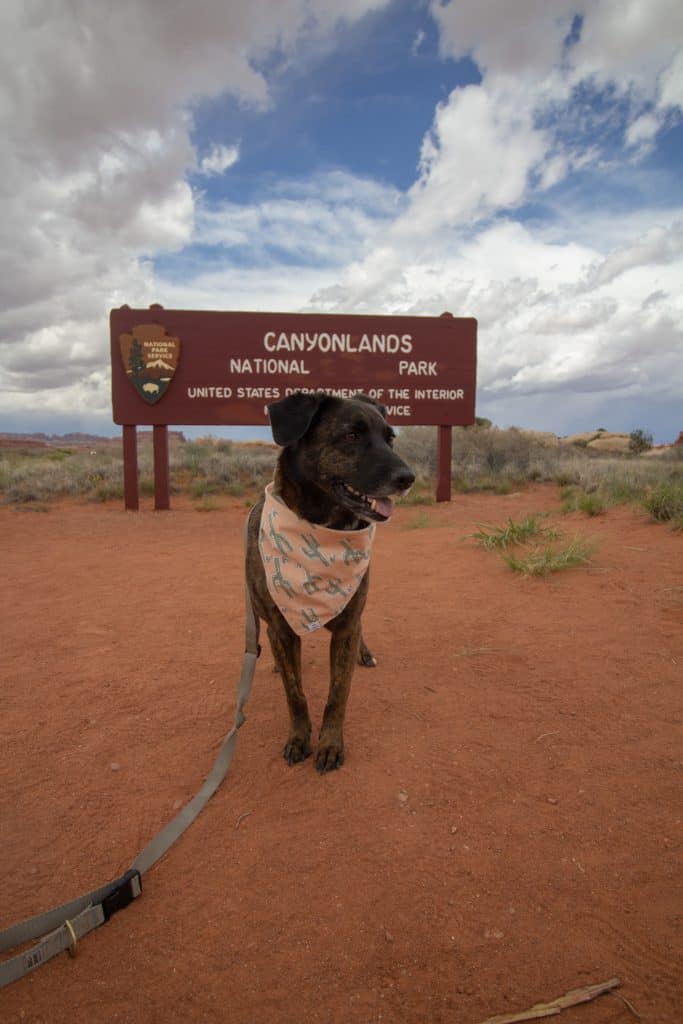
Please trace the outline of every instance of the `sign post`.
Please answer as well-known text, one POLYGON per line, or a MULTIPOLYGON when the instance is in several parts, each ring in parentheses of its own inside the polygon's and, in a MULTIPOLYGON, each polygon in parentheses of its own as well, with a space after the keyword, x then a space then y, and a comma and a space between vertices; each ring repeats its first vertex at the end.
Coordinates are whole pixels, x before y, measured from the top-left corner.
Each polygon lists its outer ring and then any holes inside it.
POLYGON ((451 426, 474 424, 476 379, 476 320, 444 314, 439 317, 224 312, 167 310, 156 304, 145 310, 125 306, 111 311, 112 396, 114 421, 123 426, 125 499, 126 508, 138 508, 135 426, 153 426, 156 509, 169 509, 167 425, 268 425, 267 405, 297 391, 321 391, 347 399, 362 391, 386 405, 391 425, 433 425, 438 427, 439 473, 437 501, 451 500, 451 426))

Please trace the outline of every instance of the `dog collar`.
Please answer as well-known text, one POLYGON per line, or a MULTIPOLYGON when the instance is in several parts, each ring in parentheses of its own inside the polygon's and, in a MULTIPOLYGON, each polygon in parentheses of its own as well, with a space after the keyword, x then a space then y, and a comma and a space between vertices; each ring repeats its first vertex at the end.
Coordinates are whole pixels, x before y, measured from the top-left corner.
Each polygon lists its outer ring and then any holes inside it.
POLYGON ((271 597, 295 633, 302 636, 319 629, 341 613, 356 592, 368 568, 375 524, 359 530, 334 530, 299 518, 273 490, 273 482, 266 487, 259 532, 259 548, 271 597))

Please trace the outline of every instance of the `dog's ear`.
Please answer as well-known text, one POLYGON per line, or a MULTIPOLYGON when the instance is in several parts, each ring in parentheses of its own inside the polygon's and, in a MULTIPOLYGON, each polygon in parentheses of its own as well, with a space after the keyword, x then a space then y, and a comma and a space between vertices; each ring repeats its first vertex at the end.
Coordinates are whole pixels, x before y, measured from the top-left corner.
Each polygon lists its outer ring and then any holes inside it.
POLYGON ((302 438, 308 429, 322 401, 327 397, 323 394, 308 394, 297 392, 282 400, 267 406, 274 441, 279 445, 284 447, 297 441, 302 438))
POLYGON ((386 407, 371 397, 362 393, 358 393, 354 396, 354 400, 362 401, 375 407, 386 421, 387 418, 387 413, 388 411, 386 407))

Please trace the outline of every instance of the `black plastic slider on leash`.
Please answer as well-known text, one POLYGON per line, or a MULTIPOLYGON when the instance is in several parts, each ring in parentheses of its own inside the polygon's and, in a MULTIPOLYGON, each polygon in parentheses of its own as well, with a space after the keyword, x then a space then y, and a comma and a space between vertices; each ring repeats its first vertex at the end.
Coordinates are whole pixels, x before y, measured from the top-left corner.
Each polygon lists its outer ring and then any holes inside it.
POLYGON ((105 922, 109 920, 113 914, 126 907, 142 894, 142 880, 140 872, 135 869, 129 869, 116 883, 111 892, 101 902, 105 922))

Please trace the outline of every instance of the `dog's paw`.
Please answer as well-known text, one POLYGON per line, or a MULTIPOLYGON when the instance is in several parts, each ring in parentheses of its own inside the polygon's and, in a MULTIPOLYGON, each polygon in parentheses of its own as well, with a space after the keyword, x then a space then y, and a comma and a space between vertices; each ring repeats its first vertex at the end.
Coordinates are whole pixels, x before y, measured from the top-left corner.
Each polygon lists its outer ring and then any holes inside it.
POLYGON ((341 767, 344 762, 344 750, 343 743, 339 742, 331 742, 329 743, 320 743, 316 757, 316 771, 321 774, 335 770, 341 767))
POLYGON ((283 750, 283 757, 290 766, 302 762, 311 755, 311 747, 308 738, 303 738, 299 736, 291 736, 288 740, 283 750))
POLYGON ((377 659, 371 650, 363 643, 361 643, 358 653, 358 665, 360 665, 366 669, 374 669, 377 664, 377 659))

